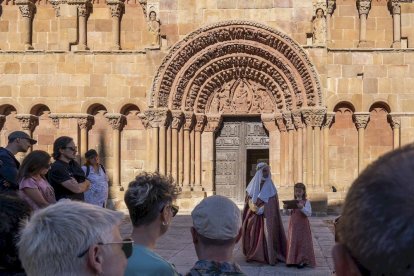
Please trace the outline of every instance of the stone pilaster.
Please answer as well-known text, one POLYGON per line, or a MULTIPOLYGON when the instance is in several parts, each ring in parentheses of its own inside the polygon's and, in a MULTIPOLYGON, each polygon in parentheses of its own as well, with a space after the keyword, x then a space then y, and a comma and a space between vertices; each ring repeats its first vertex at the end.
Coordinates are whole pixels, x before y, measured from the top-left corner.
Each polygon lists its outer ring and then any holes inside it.
POLYGON ((294 110, 296 111, 292 111, 293 122, 296 129, 296 147, 294 148, 295 152, 296 168, 294 177, 295 182, 303 182, 303 164, 304 160, 303 153, 303 131, 304 125, 302 119, 302 114, 300 110, 294 110))
POLYGON ((89 16, 92 9, 92 5, 91 0, 87 0, 83 2, 78 4, 78 11, 79 33, 79 37, 78 50, 89 50, 88 46, 87 45, 87 21, 89 16))
POLYGON ((126 0, 107 0, 106 2, 110 9, 112 19, 113 33, 113 43, 112 50, 121 50, 120 39, 120 23, 123 15, 125 11, 125 6, 124 1, 126 0))
POLYGON ((193 113, 191 112, 185 112, 184 114, 185 118, 184 125, 183 124, 184 134, 184 172, 183 187, 183 191, 190 191, 191 189, 190 183, 191 177, 191 139, 190 134, 194 127, 195 123, 195 117, 193 113))
POLYGON ((184 157, 183 142, 183 136, 179 135, 180 134, 180 130, 183 124, 184 120, 184 116, 182 111, 172 111, 172 120, 171 124, 172 132, 172 176, 175 181, 177 185, 182 185, 183 177, 183 161, 184 157))
POLYGON ((294 145, 294 135, 295 127, 293 121, 292 113, 290 112, 283 112, 282 115, 286 126, 287 132, 287 147, 285 147, 285 155, 287 158, 287 166, 285 167, 287 178, 287 185, 289 186, 293 186, 294 182, 294 151, 293 153, 294 145))
POLYGON ((327 42, 330 42, 331 40, 331 29, 330 31, 331 19, 333 14, 336 8, 336 0, 327 0, 326 14, 326 18, 327 36, 327 42))
POLYGON ((400 147, 400 138, 401 120, 401 115, 399 114, 390 113, 389 115, 388 113, 388 119, 391 125, 393 132, 393 149, 396 149, 400 147))
POLYGON ((366 33, 367 17, 369 12, 371 8, 371 1, 373 0, 357 0, 357 2, 356 2, 359 15, 360 19, 360 23, 359 42, 358 47, 362 47, 360 48, 372 46, 367 40, 366 37, 366 33))
POLYGON ((278 161, 279 161, 279 156, 277 155, 277 151, 279 140, 279 133, 278 129, 276 125, 275 116, 275 114, 271 113, 265 114, 267 113, 263 113, 262 115, 261 113, 261 118, 263 125, 267 130, 269 135, 269 164, 271 168, 276 168, 273 170, 271 170, 273 180, 277 183, 279 184, 280 182, 280 172, 276 170, 278 161))
POLYGON ((201 156, 202 152, 201 141, 201 133, 203 132, 206 122, 206 116, 203 114, 196 114, 195 119, 196 117, 196 121, 194 129, 195 133, 195 150, 194 155, 195 171, 195 175, 194 190, 197 191, 201 191, 203 190, 201 182, 201 173, 202 163, 201 156))
POLYGON ((81 160, 85 160, 84 159, 85 154, 88 149, 88 131, 91 127, 92 126, 94 121, 94 117, 91 115, 86 114, 82 117, 79 117, 77 120, 78 125, 80 129, 80 141, 81 139, 80 148, 80 154, 81 160))
POLYGON ((370 116, 371 115, 367 112, 354 112, 353 117, 354 121, 358 130, 358 173, 361 173, 363 169, 363 163, 364 143, 364 131, 368 123, 370 116))
POLYGON ((325 121, 323 125, 323 179, 323 186, 325 187, 329 186, 330 188, 329 183, 329 130, 334 120, 335 116, 335 112, 327 112, 325 121))
POLYGON ((31 0, 16 0, 16 5, 18 5, 21 15, 23 19, 24 29, 25 34, 24 39, 24 46, 25 50, 33 50, 32 41, 32 24, 35 12, 36 12, 36 7, 33 1, 31 0))
POLYGON ((393 48, 401 48, 401 8, 400 1, 398 0, 388 0, 388 7, 392 15, 393 19, 393 42, 391 46, 393 48))
POLYGON ((276 126, 277 124, 280 134, 280 181, 281 187, 287 187, 288 185, 288 177, 287 173, 288 165, 288 138, 287 127, 284 120, 283 116, 280 112, 275 115, 276 126))

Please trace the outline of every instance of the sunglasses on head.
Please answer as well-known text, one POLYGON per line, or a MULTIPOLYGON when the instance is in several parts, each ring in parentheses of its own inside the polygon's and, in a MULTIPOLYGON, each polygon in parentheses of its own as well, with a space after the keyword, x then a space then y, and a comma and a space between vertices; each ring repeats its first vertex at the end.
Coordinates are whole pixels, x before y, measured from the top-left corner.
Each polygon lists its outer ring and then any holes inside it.
MULTIPOLYGON (((118 242, 110 242, 106 243, 100 242, 96 244, 101 245, 105 245, 118 244, 122 244, 122 250, 125 255, 126 258, 128 258, 132 255, 133 251, 133 241, 131 238, 127 238, 122 241, 118 242)), ((76 256, 79 258, 85 256, 89 249, 89 246, 86 250, 76 256)))

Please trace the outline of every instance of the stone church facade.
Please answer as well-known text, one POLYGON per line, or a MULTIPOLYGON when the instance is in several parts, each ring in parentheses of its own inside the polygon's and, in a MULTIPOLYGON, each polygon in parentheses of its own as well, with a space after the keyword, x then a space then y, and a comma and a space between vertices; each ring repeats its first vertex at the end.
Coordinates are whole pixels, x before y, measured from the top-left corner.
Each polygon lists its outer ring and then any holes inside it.
POLYGON ((116 207, 122 207, 123 191, 136 174, 143 171, 155 171, 172 176, 182 191, 178 202, 183 208, 190 209, 204 196, 221 193, 239 203, 243 202, 246 185, 254 173, 255 163, 268 161, 281 198, 292 198, 294 182, 304 182, 316 209, 323 213, 341 204, 353 180, 364 167, 384 153, 414 140, 414 5, 411 1, 381 0, 98 0, 0 0, 0 113, 1 145, 5 144, 10 131, 22 129, 40 141, 34 148, 51 152, 54 139, 62 135, 74 137, 81 156, 90 148, 97 149, 111 177, 111 197, 116 207))

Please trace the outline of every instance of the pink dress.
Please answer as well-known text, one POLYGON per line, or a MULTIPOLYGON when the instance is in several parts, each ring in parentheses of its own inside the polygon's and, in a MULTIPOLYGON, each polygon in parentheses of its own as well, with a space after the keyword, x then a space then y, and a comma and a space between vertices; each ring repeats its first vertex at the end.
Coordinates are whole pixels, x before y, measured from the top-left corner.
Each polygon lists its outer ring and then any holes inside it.
POLYGON ((40 209, 41 207, 39 206, 29 197, 27 195, 23 190, 25 188, 38 189, 45 200, 47 202, 51 204, 56 203, 55 194, 54 195, 54 190, 51 186, 45 179, 37 180, 33 178, 29 177, 31 178, 26 178, 22 180, 19 184, 19 188, 21 197, 30 205, 33 211, 36 210, 40 209))
POLYGON ((288 234, 288 238, 287 257, 286 264, 297 264, 304 263, 312 267, 316 267, 316 262, 314 252, 312 239, 312 235, 310 225, 308 218, 311 215, 310 202, 304 201, 302 202, 305 204, 304 211, 297 209, 293 209, 291 215, 289 223, 288 234))

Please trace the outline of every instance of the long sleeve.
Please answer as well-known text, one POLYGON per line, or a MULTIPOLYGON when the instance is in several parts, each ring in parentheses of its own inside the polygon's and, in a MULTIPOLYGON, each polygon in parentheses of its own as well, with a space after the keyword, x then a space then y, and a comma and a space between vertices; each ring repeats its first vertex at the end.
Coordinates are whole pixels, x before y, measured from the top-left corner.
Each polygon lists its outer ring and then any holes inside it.
POLYGON ((305 206, 301 209, 301 212, 305 215, 309 217, 312 215, 312 211, 311 204, 309 200, 306 200, 305 206))

